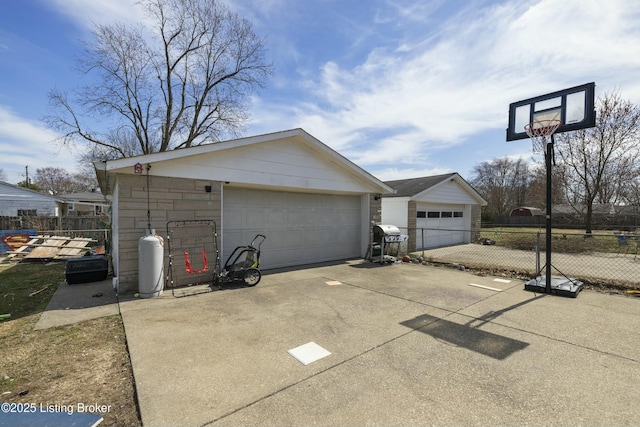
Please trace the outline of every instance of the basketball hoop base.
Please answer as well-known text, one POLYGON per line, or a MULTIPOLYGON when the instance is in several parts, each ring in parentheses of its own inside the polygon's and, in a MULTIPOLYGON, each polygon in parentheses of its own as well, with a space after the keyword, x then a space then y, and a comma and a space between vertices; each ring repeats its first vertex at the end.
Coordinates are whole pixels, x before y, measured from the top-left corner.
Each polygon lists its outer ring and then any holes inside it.
MULTIPOLYGON (((579 292, 582 290, 584 286, 583 282, 573 278, 557 278, 551 277, 551 294, 554 294, 567 297, 576 298, 579 292)), ((546 276, 542 275, 525 283, 524 289, 530 291, 541 293, 546 293, 546 276)))

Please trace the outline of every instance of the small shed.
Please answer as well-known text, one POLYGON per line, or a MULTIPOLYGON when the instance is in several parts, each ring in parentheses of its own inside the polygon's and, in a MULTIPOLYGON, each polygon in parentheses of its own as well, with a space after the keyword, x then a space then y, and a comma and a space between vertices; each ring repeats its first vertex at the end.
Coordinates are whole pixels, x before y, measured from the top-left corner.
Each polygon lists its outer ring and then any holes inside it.
POLYGON ((382 222, 386 224, 394 224, 409 235, 408 251, 469 243, 474 240, 474 233, 480 233, 480 208, 488 203, 480 194, 457 173, 439 175, 384 182, 390 187, 396 190, 395 194, 382 195, 382 222))
POLYGON ((514 209, 510 212, 510 216, 514 217, 517 216, 531 217, 538 216, 544 216, 545 212, 541 209, 533 207, 518 207, 514 209))

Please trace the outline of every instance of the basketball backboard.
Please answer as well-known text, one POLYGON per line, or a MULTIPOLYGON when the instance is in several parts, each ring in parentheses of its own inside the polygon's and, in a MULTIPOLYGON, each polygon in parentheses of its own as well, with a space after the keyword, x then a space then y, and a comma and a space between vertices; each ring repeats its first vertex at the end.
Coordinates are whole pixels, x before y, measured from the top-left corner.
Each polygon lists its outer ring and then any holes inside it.
POLYGON ((571 131, 595 126, 596 115, 594 106, 595 90, 594 82, 531 98, 510 104, 509 111, 509 124, 507 130, 507 141, 529 138, 524 126, 538 122, 553 120, 560 120, 560 126, 556 129, 555 133, 571 131))

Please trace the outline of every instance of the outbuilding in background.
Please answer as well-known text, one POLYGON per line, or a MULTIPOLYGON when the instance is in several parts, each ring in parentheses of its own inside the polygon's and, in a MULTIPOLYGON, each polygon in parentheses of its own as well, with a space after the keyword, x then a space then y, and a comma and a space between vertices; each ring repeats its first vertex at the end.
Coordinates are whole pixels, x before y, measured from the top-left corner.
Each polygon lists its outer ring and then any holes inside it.
POLYGON ((382 197, 382 223, 395 225, 409 235, 408 248, 409 252, 423 249, 469 243, 475 240, 473 234, 480 234, 480 208, 488 203, 485 199, 457 173, 450 173, 441 175, 390 181, 384 183, 397 191, 393 194, 387 194, 382 197))

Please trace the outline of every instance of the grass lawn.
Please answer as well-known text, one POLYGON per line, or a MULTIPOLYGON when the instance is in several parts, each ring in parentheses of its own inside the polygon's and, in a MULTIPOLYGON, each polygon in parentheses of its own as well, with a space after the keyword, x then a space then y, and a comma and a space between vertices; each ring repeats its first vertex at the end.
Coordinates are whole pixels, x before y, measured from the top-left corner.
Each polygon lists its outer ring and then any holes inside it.
MULTIPOLYGON (((585 238, 585 231, 573 229, 552 229, 552 249, 554 252, 567 253, 618 252, 620 248, 618 236, 612 232, 596 232, 592 233, 591 237, 585 238)), ((539 233, 541 250, 545 251, 546 237, 544 228, 506 228, 502 227, 493 229, 482 229, 481 233, 481 237, 493 240, 497 246, 504 246, 512 249, 527 250, 535 250, 539 233)), ((630 244, 635 246, 636 240, 629 240, 630 244)))
POLYGON ((119 315, 100 318, 71 325, 35 331, 34 327, 58 286, 64 282, 64 263, 46 264, 22 263, 14 265, 0 264, 0 314, 10 314, 11 318, 0 320, 0 397, 3 402, 44 405, 63 405, 94 404, 109 405, 109 411, 103 413, 104 420, 101 426, 141 426, 137 407, 133 378, 122 321, 119 315))
POLYGON ((39 263, 21 263, 19 264, 0 264, 0 314, 10 314, 15 319, 44 311, 49 301, 57 289, 59 284, 65 281, 64 273, 65 263, 54 263, 47 265, 39 263))

